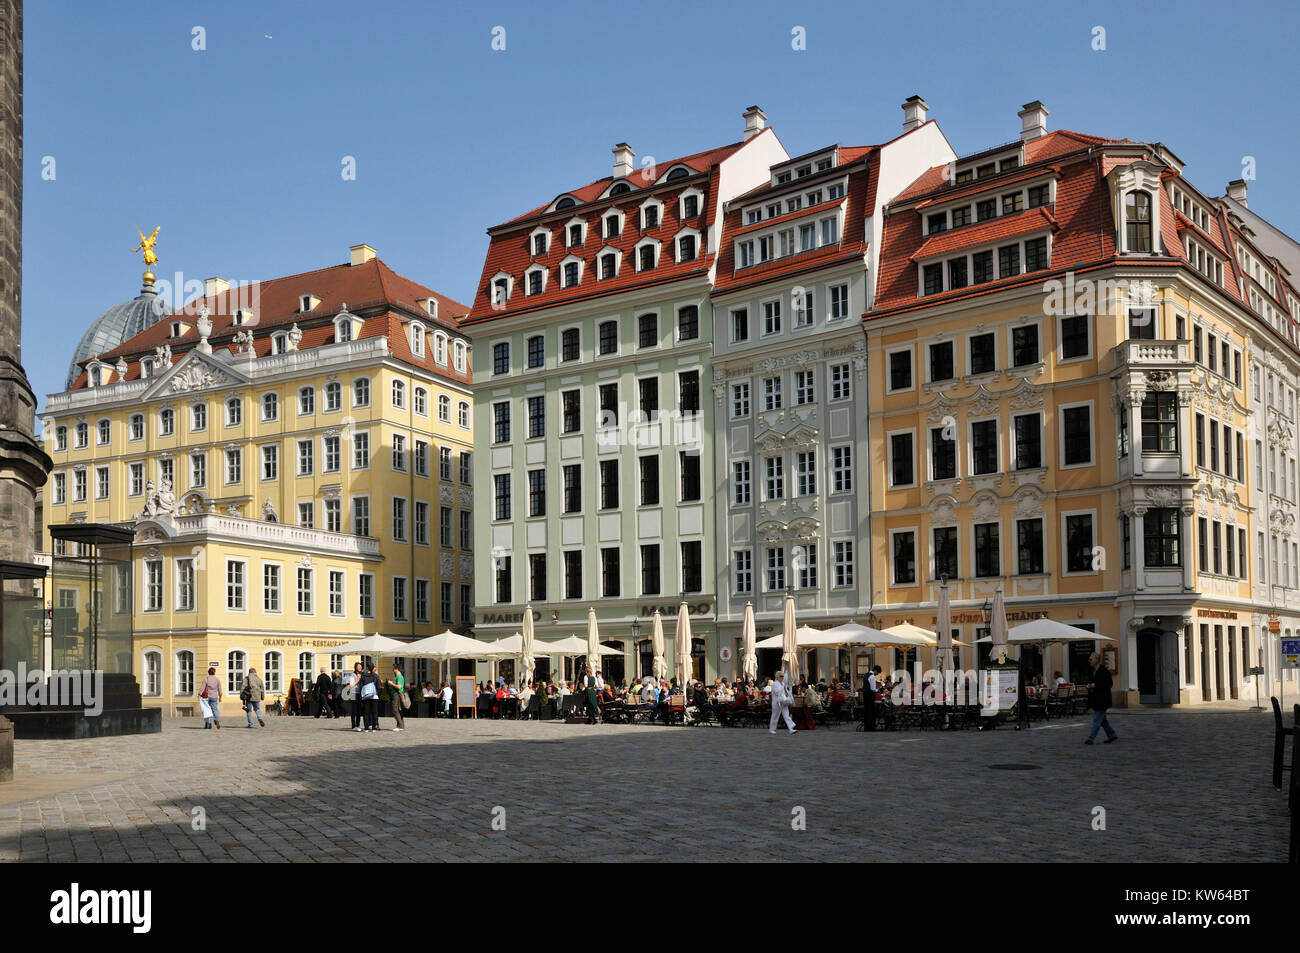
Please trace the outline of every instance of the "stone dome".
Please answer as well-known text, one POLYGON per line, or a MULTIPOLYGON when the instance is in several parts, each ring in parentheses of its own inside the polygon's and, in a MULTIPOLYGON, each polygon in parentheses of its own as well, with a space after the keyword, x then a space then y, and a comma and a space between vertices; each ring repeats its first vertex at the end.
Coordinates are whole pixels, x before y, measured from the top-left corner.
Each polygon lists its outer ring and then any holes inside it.
POLYGON ((94 321, 85 332, 75 350, 68 371, 66 386, 70 389, 81 372, 78 363, 107 353, 159 321, 167 313, 163 303, 157 295, 151 283, 146 283, 137 298, 112 306, 94 321))

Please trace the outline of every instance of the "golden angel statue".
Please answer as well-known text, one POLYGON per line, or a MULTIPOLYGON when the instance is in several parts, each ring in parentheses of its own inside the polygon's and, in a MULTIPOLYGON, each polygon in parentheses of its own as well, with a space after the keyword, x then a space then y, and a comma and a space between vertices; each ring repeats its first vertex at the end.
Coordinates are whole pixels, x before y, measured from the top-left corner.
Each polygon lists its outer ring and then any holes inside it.
POLYGON ((157 242, 157 237, 160 230, 160 225, 153 230, 150 236, 146 238, 141 230, 137 228, 140 238, 140 242, 133 252, 143 252, 143 261, 146 267, 150 267, 159 260, 153 249, 157 242))

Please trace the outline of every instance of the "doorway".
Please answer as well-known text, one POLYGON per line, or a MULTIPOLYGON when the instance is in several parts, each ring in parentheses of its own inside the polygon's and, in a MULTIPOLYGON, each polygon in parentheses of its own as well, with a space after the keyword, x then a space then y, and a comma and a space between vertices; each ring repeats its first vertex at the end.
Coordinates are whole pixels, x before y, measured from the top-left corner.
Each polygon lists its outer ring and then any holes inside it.
POLYGON ((1160 679, 1162 631, 1147 629, 1139 632, 1137 636, 1137 674, 1139 701, 1144 704, 1157 704, 1162 700, 1160 679))
POLYGON ((624 681, 626 672, 625 665, 624 648, 622 642, 612 641, 605 641, 601 643, 603 647, 617 650, 620 654, 601 656, 601 673, 606 684, 618 686, 624 681))
POLYGON ((1203 701, 1211 701, 1210 682, 1209 643, 1209 624, 1200 624, 1200 681, 1203 701))

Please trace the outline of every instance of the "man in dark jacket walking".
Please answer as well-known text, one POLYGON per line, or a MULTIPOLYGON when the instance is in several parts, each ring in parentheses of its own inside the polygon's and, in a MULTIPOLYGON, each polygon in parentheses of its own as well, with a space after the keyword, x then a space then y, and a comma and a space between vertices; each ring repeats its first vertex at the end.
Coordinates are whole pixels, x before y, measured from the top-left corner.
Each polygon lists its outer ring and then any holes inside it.
POLYGON ((1089 663, 1092 668, 1089 686, 1089 704, 1093 714, 1091 730, 1084 744, 1092 745, 1100 728, 1104 728, 1107 736, 1106 743, 1110 743, 1118 739, 1107 718, 1107 711, 1112 701, 1112 678, 1109 670, 1102 666, 1098 653, 1092 653, 1089 658, 1089 663))
POLYGON ((319 718, 323 714, 328 718, 334 718, 334 683, 326 669, 321 669, 315 686, 317 709, 315 717, 319 718))

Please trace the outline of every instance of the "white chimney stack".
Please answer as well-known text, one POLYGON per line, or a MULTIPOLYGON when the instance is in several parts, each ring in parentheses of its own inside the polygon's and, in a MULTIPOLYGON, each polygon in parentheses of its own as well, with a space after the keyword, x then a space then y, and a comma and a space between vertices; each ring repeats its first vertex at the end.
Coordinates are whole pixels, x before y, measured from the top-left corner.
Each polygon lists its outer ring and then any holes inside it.
POLYGON ((744 122, 744 141, 748 141, 755 136, 762 132, 765 127, 767 117, 759 106, 755 105, 748 108, 743 114, 744 122))
POLYGON ((1247 207, 1247 183, 1241 179, 1237 179, 1228 183, 1227 188, 1227 196, 1239 204, 1243 207, 1247 207))
POLYGON ((1021 141, 1026 142, 1042 137, 1047 133, 1047 125, 1046 118, 1049 112, 1041 101, 1036 100, 1026 104, 1018 114, 1022 120, 1021 141))
POLYGON ((905 115, 903 129, 905 133, 920 127, 927 121, 928 105, 919 95, 912 95, 901 105, 905 115))
POLYGON ((626 142, 621 142, 612 149, 614 156, 613 177, 617 179, 629 177, 633 171, 633 159, 636 154, 626 142))
POLYGON ((212 298, 229 290, 229 282, 225 279, 218 277, 212 277, 205 279, 204 298, 212 298))
POLYGON ((377 257, 377 253, 375 249, 367 244, 350 245, 350 266, 356 267, 373 260, 377 257))

